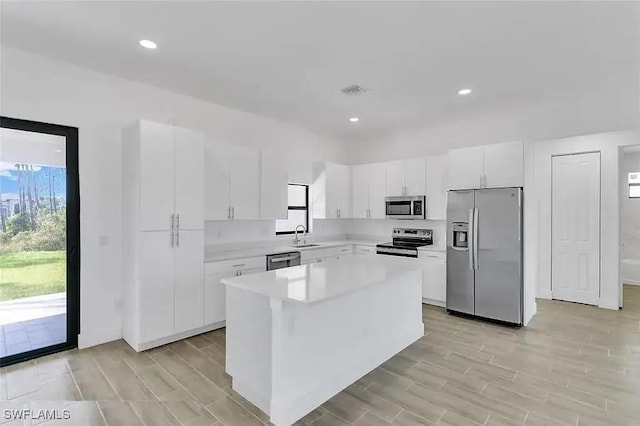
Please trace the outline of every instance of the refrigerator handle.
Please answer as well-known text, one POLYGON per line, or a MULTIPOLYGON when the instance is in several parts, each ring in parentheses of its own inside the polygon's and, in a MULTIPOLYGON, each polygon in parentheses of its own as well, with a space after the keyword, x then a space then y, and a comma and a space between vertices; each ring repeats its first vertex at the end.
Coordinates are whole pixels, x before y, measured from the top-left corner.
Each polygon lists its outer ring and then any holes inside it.
POLYGON ((476 207, 473 210, 474 213, 473 218, 473 252, 474 260, 473 258, 474 269, 479 269, 478 260, 478 231, 479 211, 476 207))
POLYGON ((473 261, 474 257, 473 256, 473 236, 475 227, 474 222, 474 208, 469 209, 469 216, 468 241, 467 246, 468 244, 469 266, 470 269, 475 269, 473 261))
POLYGON ((522 191, 518 189, 518 205, 519 209, 518 220, 518 241, 522 241, 522 214, 523 216, 522 207, 522 191))

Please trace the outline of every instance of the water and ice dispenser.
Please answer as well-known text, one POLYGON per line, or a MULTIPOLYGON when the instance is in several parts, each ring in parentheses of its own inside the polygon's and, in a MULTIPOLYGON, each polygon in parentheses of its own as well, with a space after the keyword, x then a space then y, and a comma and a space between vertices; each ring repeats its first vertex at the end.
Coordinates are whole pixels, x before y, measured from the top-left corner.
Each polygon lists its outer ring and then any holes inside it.
POLYGON ((466 222, 453 222, 452 226, 453 234, 453 247, 460 249, 468 249, 468 240, 469 235, 468 234, 469 224, 466 222))

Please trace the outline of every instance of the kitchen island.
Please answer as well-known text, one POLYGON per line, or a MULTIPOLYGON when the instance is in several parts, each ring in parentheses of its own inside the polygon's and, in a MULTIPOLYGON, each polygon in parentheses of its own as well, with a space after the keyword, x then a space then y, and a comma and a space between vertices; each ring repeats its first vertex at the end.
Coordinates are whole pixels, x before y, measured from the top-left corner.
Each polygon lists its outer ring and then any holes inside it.
POLYGON ((226 371, 231 376, 233 389, 270 416, 271 422, 277 426, 290 425, 363 376, 420 338, 424 333, 421 304, 422 272, 410 259, 387 256, 362 256, 293 267, 221 280, 226 286, 227 319, 226 324, 226 371))

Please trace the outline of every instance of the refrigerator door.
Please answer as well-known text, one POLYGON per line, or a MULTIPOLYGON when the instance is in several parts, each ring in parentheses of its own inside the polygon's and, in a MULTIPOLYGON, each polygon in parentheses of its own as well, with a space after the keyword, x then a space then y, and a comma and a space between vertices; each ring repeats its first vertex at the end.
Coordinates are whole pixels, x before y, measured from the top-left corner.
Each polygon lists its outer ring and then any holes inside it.
POLYGON ((468 191, 449 191, 448 196, 447 221, 447 281, 446 306, 448 310, 463 313, 474 314, 474 275, 471 237, 473 232, 474 190, 468 191))
POLYGON ((476 249, 475 276, 475 313, 478 316, 518 324, 522 323, 523 278, 522 255, 522 190, 518 187, 497 189, 477 190, 475 196, 477 240, 473 242, 476 249))

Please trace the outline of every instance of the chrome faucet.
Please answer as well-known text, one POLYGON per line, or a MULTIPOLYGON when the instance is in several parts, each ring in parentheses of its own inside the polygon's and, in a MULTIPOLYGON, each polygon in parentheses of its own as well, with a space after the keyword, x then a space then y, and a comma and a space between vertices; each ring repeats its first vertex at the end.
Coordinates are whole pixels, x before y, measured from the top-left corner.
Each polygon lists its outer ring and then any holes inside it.
POLYGON ((295 232, 294 245, 298 245, 300 242, 298 235, 299 228, 302 228, 303 231, 305 236, 307 235, 307 231, 305 226, 303 225, 299 225, 295 228, 295 232))

